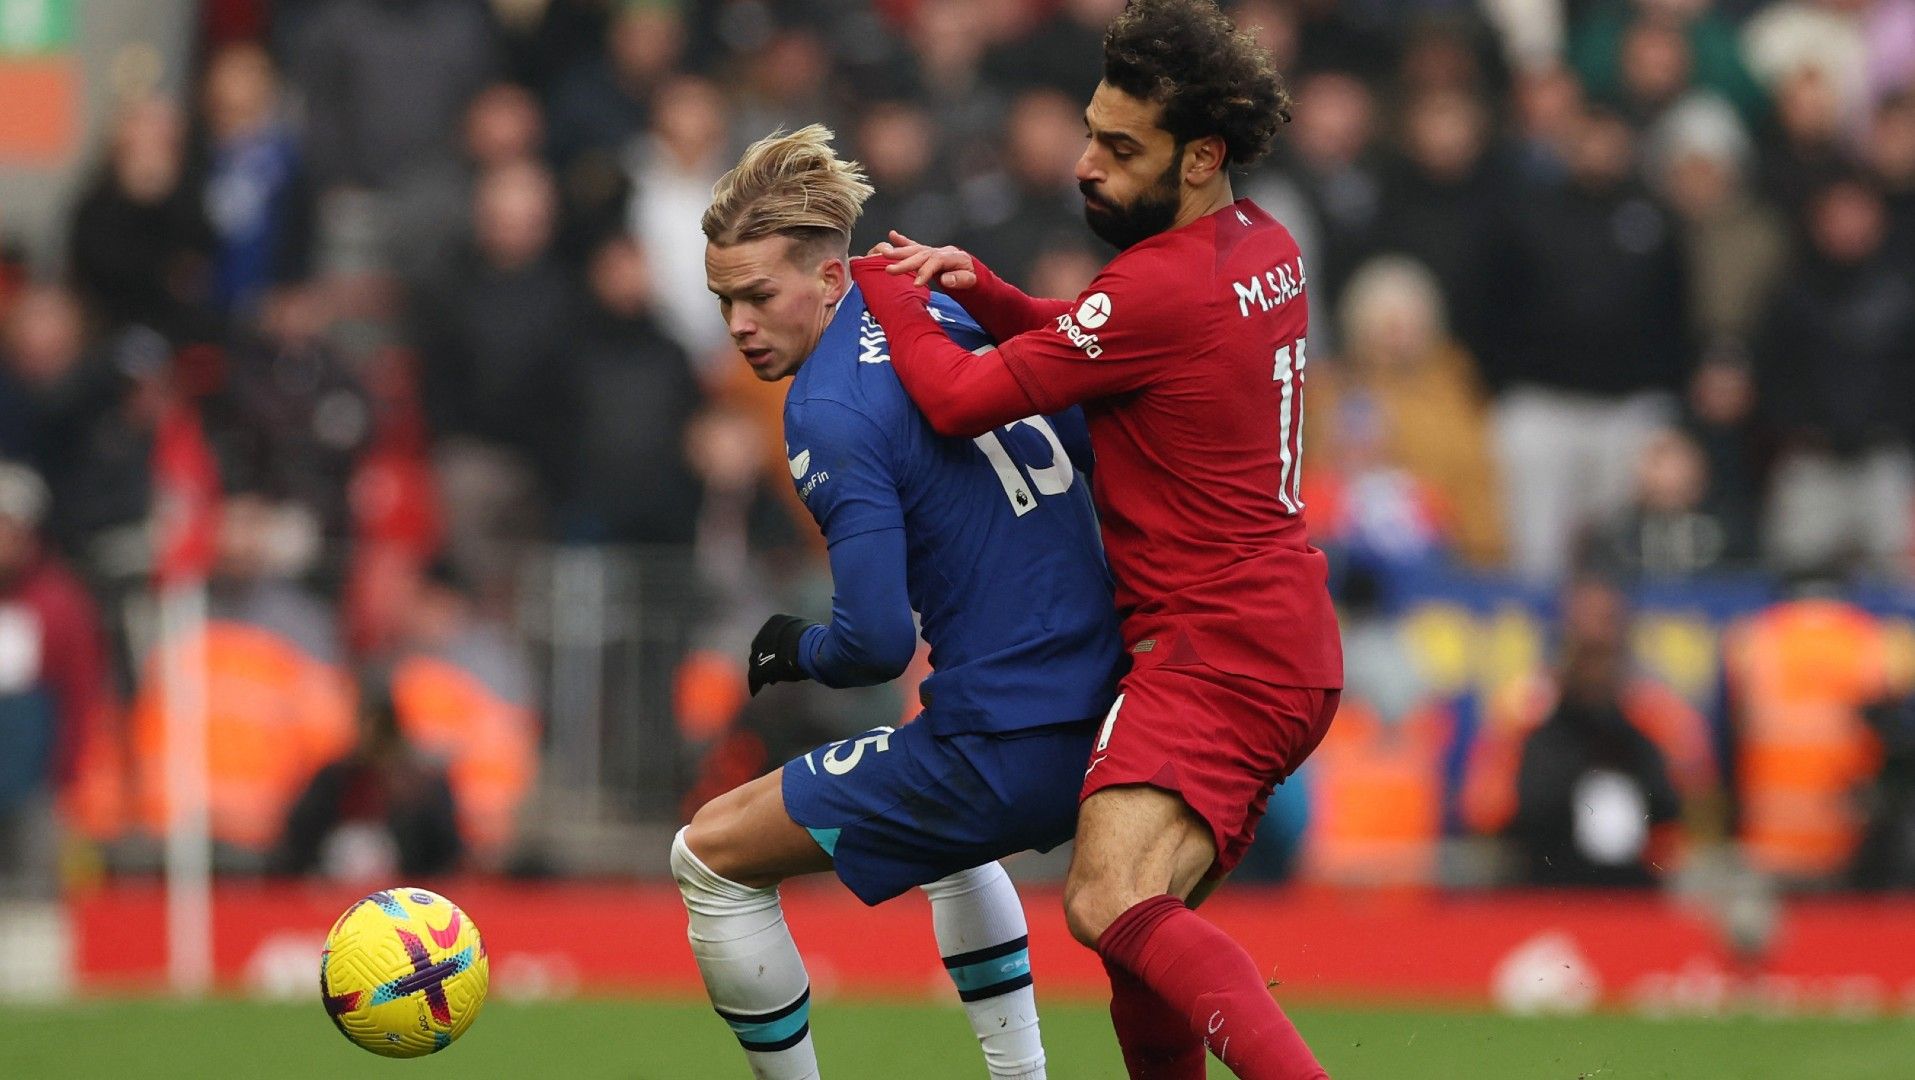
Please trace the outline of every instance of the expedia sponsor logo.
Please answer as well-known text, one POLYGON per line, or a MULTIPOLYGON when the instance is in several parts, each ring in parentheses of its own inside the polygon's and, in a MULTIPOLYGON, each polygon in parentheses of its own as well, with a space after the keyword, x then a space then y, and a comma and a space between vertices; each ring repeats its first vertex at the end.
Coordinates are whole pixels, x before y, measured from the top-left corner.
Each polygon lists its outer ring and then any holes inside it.
POLYGON ((1097 335, 1093 333, 1087 333, 1080 327, 1071 314, 1067 313, 1058 316, 1056 322, 1056 330, 1063 334, 1077 347, 1085 351, 1088 357, 1095 359, 1101 357, 1103 351, 1097 335))

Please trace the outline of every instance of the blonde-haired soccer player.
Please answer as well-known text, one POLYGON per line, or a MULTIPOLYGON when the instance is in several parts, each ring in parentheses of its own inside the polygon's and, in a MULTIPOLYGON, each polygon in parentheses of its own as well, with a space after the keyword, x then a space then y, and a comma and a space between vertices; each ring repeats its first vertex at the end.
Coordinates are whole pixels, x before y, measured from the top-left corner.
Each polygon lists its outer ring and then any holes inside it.
MULTIPOLYGON (((718 184, 705 219, 707 280, 737 348, 761 380, 791 379, 783 417, 791 477, 828 543, 835 592, 829 623, 776 614, 753 640, 747 660, 752 693, 771 683, 811 679, 832 687, 876 684, 900 675, 916 650, 915 609, 936 670, 922 687, 923 713, 901 729, 880 728, 815 750, 709 803, 675 839, 671 863, 690 914, 690 942, 714 1005, 735 1032, 758 1078, 800 1078, 818 1075, 808 1027, 809 980, 781 913, 776 885, 795 875, 832 871, 868 905, 921 886, 931 899, 938 945, 995 1077, 1044 1077, 1022 906, 996 859, 1027 848, 1047 849, 1071 837, 1083 765, 1124 663, 1085 475, 1087 431, 1081 415, 1033 416, 970 439, 938 437, 908 400, 888 363, 888 345, 849 278, 847 241, 870 189, 855 164, 837 159, 821 126, 762 139, 718 184)), ((977 325, 954 303, 934 302, 944 332, 968 350, 990 347, 977 325)))

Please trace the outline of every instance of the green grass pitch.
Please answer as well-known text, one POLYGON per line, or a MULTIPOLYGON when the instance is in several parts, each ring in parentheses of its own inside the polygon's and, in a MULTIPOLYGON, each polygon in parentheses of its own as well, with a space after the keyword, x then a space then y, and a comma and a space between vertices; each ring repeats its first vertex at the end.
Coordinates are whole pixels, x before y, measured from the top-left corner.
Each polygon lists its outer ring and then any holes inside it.
MULTIPOLYGON (((110 1000, 58 1007, 0 1006, 0 1078, 26 1080, 108 1077, 283 1080, 352 1078, 548 1077, 560 1080, 726 1080, 747 1076, 739 1052, 720 1022, 703 1005, 668 1001, 613 999, 537 1004, 491 1001, 463 1040, 438 1056, 410 1061, 381 1060, 348 1044, 328 1023, 319 1003, 280 1005, 223 1000, 195 1005, 153 1000, 110 1000)), ((1520 1020, 1477 1013, 1424 1010, 1299 1008, 1292 1013, 1336 1080, 1423 1078, 1485 1080, 1664 1078, 1671 1080, 1866 1080, 1915 1077, 1915 1020, 1858 1022, 1755 1019, 1658 1021, 1612 1016, 1557 1020, 1520 1020)), ((833 1080, 978 1080, 984 1068, 958 1008, 826 999, 813 1012, 823 1074, 833 1080)), ((1085 1003, 1046 1004, 1044 1022, 1052 1080, 1121 1080, 1124 1076, 1103 1010, 1085 1003)))

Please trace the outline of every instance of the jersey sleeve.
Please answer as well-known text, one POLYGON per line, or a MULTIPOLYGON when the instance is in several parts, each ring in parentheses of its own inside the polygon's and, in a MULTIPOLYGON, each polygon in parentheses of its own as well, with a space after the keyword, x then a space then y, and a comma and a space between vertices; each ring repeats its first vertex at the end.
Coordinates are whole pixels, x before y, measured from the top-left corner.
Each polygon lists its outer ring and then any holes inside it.
POLYGON ((832 544, 828 553, 834 586, 830 624, 809 628, 800 642, 799 663, 815 681, 832 688, 873 685, 895 679, 907 668, 916 651, 917 636, 907 588, 905 542, 903 529, 883 529, 848 537, 832 544))
POLYGON ((968 312, 998 341, 1041 327, 1070 309, 1070 301, 1032 297, 999 277, 981 260, 972 255, 973 267, 978 279, 976 286, 963 292, 961 300, 968 312))
POLYGON ((903 528, 903 511, 891 464, 892 446, 876 422, 856 410, 833 401, 814 399, 787 410, 786 452, 795 488, 829 544, 878 529, 903 528))
POLYGON ((792 408, 787 415, 787 454, 797 490, 820 528, 828 545, 834 588, 831 623, 806 632, 799 651, 800 663, 815 680, 832 687, 869 685, 897 677, 916 650, 916 636, 906 581, 903 511, 891 468, 892 445, 876 422, 858 411, 830 400, 813 400, 792 408))
POLYGON ((998 355, 1039 411, 1051 414, 1083 402, 1136 390, 1158 377, 1169 365, 1191 356, 1191 328, 1202 325, 1203 315, 1194 306, 1188 291, 1175 285, 1175 267, 1159 267, 1160 273, 1151 273, 1152 261, 1119 259, 1096 278, 1071 308, 1044 327, 1000 342, 998 355))
POLYGON ((976 353, 995 346, 995 340, 965 308, 954 298, 945 294, 933 293, 927 306, 928 313, 952 341, 968 351, 976 353))

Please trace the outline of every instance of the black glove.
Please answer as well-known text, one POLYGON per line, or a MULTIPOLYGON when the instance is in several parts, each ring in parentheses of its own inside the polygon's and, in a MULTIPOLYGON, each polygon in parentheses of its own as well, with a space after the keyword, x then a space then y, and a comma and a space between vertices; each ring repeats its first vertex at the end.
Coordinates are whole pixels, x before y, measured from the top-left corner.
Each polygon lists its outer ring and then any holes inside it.
POLYGON ((820 624, 795 616, 780 614, 769 618, 754 638, 747 660, 750 693, 753 697, 764 687, 773 683, 805 680, 809 678, 798 659, 801 640, 806 630, 820 624))

